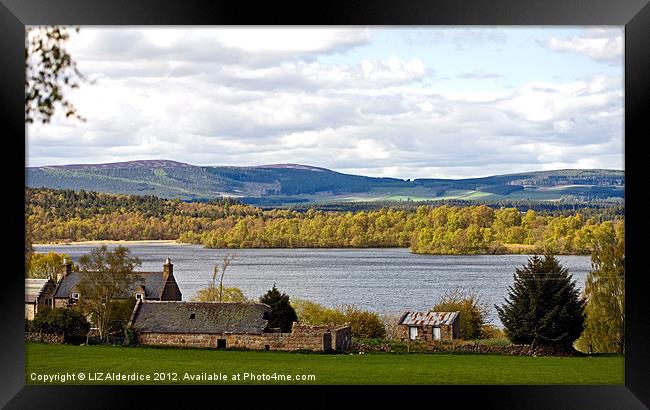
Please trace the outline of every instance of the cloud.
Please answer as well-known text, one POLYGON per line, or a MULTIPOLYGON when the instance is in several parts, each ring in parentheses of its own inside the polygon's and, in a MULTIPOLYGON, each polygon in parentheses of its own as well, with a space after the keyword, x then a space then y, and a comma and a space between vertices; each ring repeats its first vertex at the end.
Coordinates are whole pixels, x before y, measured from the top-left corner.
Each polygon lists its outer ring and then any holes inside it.
POLYGON ((621 63, 623 54, 623 29, 597 28, 585 29, 583 35, 565 38, 560 38, 552 37, 546 41, 546 46, 552 50, 563 52, 570 52, 582 54, 595 61, 609 63, 621 63))
MULTIPOLYGON (((107 63, 111 65, 116 62, 131 63, 133 68, 152 61, 163 62, 161 69, 169 69, 175 64, 211 63, 216 64, 234 64, 251 67, 265 67, 288 61, 313 61, 317 56, 340 53, 344 53, 369 41, 369 31, 365 29, 339 28, 218 28, 191 28, 177 28, 118 29, 110 28, 84 28, 81 34, 73 35, 70 48, 82 61, 107 63)), ((145 70, 152 68, 144 66, 145 70)))
MULTIPOLYGON (((80 124, 55 116, 50 125, 30 124, 28 130, 28 163, 32 165, 101 162, 164 158, 200 165, 252 165, 276 163, 302 163, 353 173, 407 178, 426 177, 460 177, 543 169, 551 164, 563 168, 589 165, 602 168, 621 168, 623 159, 623 102, 621 77, 594 75, 575 81, 529 81, 512 88, 477 88, 490 81, 465 81, 472 86, 461 89, 442 87, 421 56, 405 53, 360 53, 354 60, 343 55, 374 40, 367 30, 347 29, 297 33, 313 38, 293 43, 286 32, 271 36, 272 30, 241 37, 218 35, 213 30, 147 29, 83 29, 76 47, 81 53, 79 68, 97 80, 69 93, 71 100, 88 121, 80 124), (339 59, 320 59, 320 56, 340 53, 339 59)), ((452 74, 466 79, 495 78, 499 74, 478 70, 452 74)), ((472 38, 480 30, 452 34, 428 33, 438 39, 472 38)), ((488 41, 500 41, 497 36, 488 41)))
POLYGON ((500 78, 503 76, 497 73, 489 72, 482 70, 475 70, 470 72, 464 72, 459 75, 458 78, 465 79, 493 79, 500 78))
POLYGON ((507 42, 507 38, 504 31, 498 28, 455 28, 451 27, 437 28, 426 27, 428 28, 410 28, 400 33, 398 38, 396 34, 396 41, 405 42, 410 45, 432 46, 438 44, 449 44, 458 50, 463 50, 480 47, 490 44, 503 44, 507 42))

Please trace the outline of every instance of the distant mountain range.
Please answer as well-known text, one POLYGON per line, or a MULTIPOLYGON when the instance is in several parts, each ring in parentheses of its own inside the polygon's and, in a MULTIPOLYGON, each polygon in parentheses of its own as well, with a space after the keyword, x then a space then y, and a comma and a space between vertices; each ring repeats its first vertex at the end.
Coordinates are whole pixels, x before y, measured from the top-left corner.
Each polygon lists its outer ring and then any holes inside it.
POLYGON ((388 201, 457 199, 482 201, 491 200, 557 200, 568 198, 588 201, 595 199, 624 198, 624 170, 578 169, 531 172, 464 179, 439 179, 423 178, 411 180, 372 177, 339 173, 329 169, 297 164, 275 164, 246 167, 228 166, 199 166, 167 160, 142 160, 136 161, 101 164, 79 164, 56 166, 30 167, 26 169, 26 186, 138 195, 154 195, 160 197, 187 200, 204 200, 227 196, 238 197, 244 202, 261 205, 268 204, 292 204, 310 202, 388 201))

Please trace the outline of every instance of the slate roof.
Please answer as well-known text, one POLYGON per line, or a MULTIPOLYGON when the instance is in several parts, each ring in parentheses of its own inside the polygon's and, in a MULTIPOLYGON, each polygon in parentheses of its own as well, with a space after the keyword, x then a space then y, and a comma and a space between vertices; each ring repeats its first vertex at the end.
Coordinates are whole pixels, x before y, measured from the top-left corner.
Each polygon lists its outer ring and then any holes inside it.
POLYGON ((25 303, 34 303, 40 295, 47 284, 51 279, 34 279, 30 278, 25 280, 25 303))
POLYGON ((141 332, 164 333, 221 334, 227 333, 242 334, 261 334, 266 327, 268 322, 267 318, 271 311, 270 305, 258 303, 232 302, 191 302, 169 301, 138 301, 130 322, 134 330, 141 332))
MULTIPOLYGON (((132 297, 138 289, 139 291, 141 286, 145 286, 145 298, 158 299, 160 298, 164 287, 163 276, 163 272, 135 272, 134 275, 140 276, 140 280, 134 281, 131 285, 128 294, 121 296, 126 299, 132 297)), ((57 298, 69 298, 75 286, 76 286, 83 274, 82 272, 72 272, 65 277, 64 277, 59 284, 54 297, 57 298)))
POLYGON ((399 322, 400 325, 423 326, 431 326, 450 325, 454 323, 460 312, 436 312, 432 311, 426 312, 419 312, 415 311, 413 312, 407 311, 402 316, 399 322))

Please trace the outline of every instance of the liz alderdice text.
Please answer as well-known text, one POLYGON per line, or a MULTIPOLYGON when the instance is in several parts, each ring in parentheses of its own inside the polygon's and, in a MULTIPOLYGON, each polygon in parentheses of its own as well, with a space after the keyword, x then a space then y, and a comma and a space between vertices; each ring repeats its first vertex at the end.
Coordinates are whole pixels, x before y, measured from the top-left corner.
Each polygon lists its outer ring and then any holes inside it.
POLYGON ((161 372, 143 373, 133 372, 129 373, 111 372, 72 372, 49 374, 41 374, 33 372, 28 375, 28 383, 35 384, 75 384, 129 382, 160 383, 186 383, 190 384, 208 382, 239 383, 256 383, 295 382, 316 381, 316 376, 312 374, 253 373, 247 372, 229 374, 225 373, 189 373, 161 372))

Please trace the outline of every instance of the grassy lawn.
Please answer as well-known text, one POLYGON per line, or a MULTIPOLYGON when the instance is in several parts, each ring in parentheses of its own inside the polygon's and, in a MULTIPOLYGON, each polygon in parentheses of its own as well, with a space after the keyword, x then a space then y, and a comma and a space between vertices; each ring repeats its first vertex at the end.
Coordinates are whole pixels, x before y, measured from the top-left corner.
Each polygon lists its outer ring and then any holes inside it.
POLYGON ((622 356, 574 357, 525 357, 490 355, 406 354, 320 354, 254 351, 235 351, 184 349, 132 348, 124 347, 54 345, 26 343, 26 384, 44 384, 31 378, 36 375, 75 374, 84 373, 85 381, 71 380, 67 384, 158 384, 162 383, 181 384, 428 384, 624 384, 624 362, 622 356), (154 378, 156 373, 176 373, 177 381, 89 381, 89 376, 96 372, 117 372, 129 375, 134 372, 154 378), (305 381, 267 380, 253 381, 244 379, 246 373, 250 374, 315 375, 315 380, 305 381), (183 380, 186 372, 190 375, 220 373, 229 376, 227 381, 183 380), (240 373, 240 380, 231 380, 236 373, 240 373))

